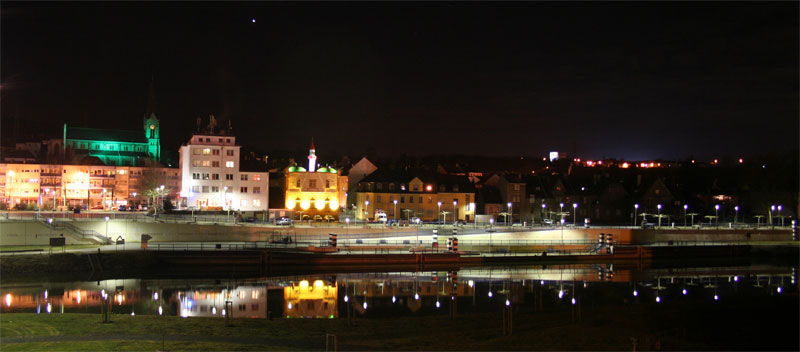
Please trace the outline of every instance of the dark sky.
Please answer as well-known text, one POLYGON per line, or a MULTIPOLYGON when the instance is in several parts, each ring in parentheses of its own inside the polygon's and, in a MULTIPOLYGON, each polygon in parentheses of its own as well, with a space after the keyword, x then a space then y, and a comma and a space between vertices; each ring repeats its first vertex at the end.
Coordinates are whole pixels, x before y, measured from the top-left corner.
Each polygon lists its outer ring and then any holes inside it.
POLYGON ((231 118, 239 143, 266 151, 305 151, 313 135, 320 155, 347 153, 358 157, 371 147, 381 155, 412 154, 543 155, 550 150, 560 150, 587 158, 610 157, 634 159, 738 156, 798 148, 798 41, 798 2, 721 2, 657 3, 653 2, 375 3, 219 3, 199 2, 163 3, 114 2, 108 3, 18 3, 3 1, 0 44, 2 85, 2 138, 11 140, 18 116, 22 136, 38 132, 60 137, 63 124, 125 129, 141 129, 151 76, 156 78, 157 107, 165 146, 173 150, 187 140, 199 117, 231 118))

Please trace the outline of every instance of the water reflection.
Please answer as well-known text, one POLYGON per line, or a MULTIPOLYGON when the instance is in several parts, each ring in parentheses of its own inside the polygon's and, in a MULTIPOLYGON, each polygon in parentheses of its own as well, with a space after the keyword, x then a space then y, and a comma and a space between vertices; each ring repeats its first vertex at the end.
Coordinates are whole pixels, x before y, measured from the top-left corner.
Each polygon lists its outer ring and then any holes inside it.
POLYGON ((276 277, 241 280, 144 280, 134 279, 60 283, 56 282, 20 285, 3 285, 0 294, 3 298, 0 312, 34 312, 38 314, 100 313, 102 305, 108 305, 113 314, 182 316, 186 317, 223 317, 229 314, 235 318, 319 318, 404 316, 463 313, 489 311, 513 306, 524 311, 536 311, 555 307, 580 305, 583 300, 591 300, 592 304, 616 303, 667 304, 700 300, 711 303, 723 301, 732 297, 767 296, 797 293, 796 279, 797 269, 792 267, 758 266, 736 267, 694 267, 646 269, 593 264, 576 265, 512 267, 475 267, 451 271, 359 273, 296 277, 276 277))

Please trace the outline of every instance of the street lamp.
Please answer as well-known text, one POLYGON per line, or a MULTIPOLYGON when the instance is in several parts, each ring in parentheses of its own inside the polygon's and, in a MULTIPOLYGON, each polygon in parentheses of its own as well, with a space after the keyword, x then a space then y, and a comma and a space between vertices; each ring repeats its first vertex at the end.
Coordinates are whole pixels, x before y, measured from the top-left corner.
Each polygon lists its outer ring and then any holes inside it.
POLYGON ((512 203, 510 202, 507 203, 508 209, 508 211, 510 219, 510 224, 508 224, 509 226, 513 225, 513 220, 512 203))
POLYGON ((441 212, 441 208, 442 202, 440 201, 438 202, 437 203, 438 208, 437 211, 437 221, 438 223, 441 218, 440 216, 441 212))
POLYGON ((365 200, 365 205, 364 214, 365 226, 368 219, 368 213, 369 215, 368 207, 370 202, 368 201, 370 200, 365 200))
POLYGON ((576 216, 578 204, 577 203, 573 203, 573 226, 576 226, 576 216))
POLYGON ((134 198, 134 202, 133 202, 135 206, 136 201, 136 198, 137 192, 132 192, 132 194, 134 198))
POLYGON ((687 220, 687 215, 688 205, 686 204, 685 203, 683 207, 684 209, 684 225, 686 228, 687 220))
POLYGON ((565 221, 566 220, 562 217, 560 221, 561 225, 561 242, 563 246, 563 232, 565 221))
POLYGON ((544 225, 544 216, 546 212, 546 207, 547 207, 545 203, 542 203, 542 220, 544 225))
POLYGON ((658 214, 658 226, 660 229, 661 223, 661 216, 660 211, 661 213, 662 206, 661 204, 657 204, 658 214))
POLYGON ((716 227, 718 227, 718 222, 719 224, 718 217, 718 211, 720 207, 719 204, 716 204, 715 207, 715 215, 716 223, 716 227))
POLYGON ((736 225, 738 219, 738 215, 739 207, 738 205, 734 207, 735 211, 734 225, 736 225))
POLYGON ((635 226, 635 220, 637 215, 637 211, 639 207, 639 204, 634 204, 634 215, 633 219, 634 223, 632 226, 635 226))
POLYGON ((773 221, 773 213, 776 209, 776 206, 774 205, 772 205, 769 212, 769 223, 773 228, 774 230, 773 221))
POLYGON ((782 205, 778 205, 777 208, 779 212, 779 216, 781 219, 781 226, 784 226, 784 222, 782 214, 782 205))
POLYGON ((396 223, 397 221, 397 217, 396 210, 398 202, 398 201, 396 198, 394 201, 393 199, 394 208, 394 212, 393 212, 395 220, 396 223))
POLYGON ((454 221, 454 225, 456 225, 457 219, 457 212, 456 210, 457 202, 455 199, 453 202, 454 212, 453 210, 454 217, 453 215, 454 221))

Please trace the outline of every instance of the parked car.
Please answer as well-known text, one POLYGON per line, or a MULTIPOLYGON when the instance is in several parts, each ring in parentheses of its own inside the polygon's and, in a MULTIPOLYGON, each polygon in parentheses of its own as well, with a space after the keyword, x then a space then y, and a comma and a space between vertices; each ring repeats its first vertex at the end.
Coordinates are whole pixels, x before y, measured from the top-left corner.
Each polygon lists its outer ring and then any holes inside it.
POLYGON ((127 211, 128 209, 126 205, 121 205, 118 207, 118 211, 127 211))
POLYGON ((290 218, 286 217, 282 217, 276 220, 276 225, 291 225, 293 224, 293 220, 290 218))
POLYGON ((322 216, 320 215, 314 215, 314 218, 313 218, 315 222, 322 222, 323 220, 322 216))
POLYGON ((331 222, 335 221, 335 218, 331 215, 326 215, 325 214, 324 219, 327 222, 331 222))
POLYGON ((243 219, 244 222, 253 223, 257 220, 256 219, 255 217, 248 217, 243 219))

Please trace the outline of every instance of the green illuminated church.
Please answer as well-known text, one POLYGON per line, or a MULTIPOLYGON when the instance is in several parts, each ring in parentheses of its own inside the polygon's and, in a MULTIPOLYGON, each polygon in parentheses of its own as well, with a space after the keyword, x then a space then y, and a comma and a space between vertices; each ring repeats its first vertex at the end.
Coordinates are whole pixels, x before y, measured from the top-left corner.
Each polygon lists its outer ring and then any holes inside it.
POLYGON ((155 97, 153 84, 151 81, 150 93, 148 108, 143 120, 143 130, 136 131, 75 127, 69 127, 64 123, 63 140, 63 146, 65 154, 73 156, 77 161, 89 157, 96 157, 106 165, 123 166, 144 166, 160 162, 161 158, 160 130, 159 121, 154 112, 154 105, 155 97))

